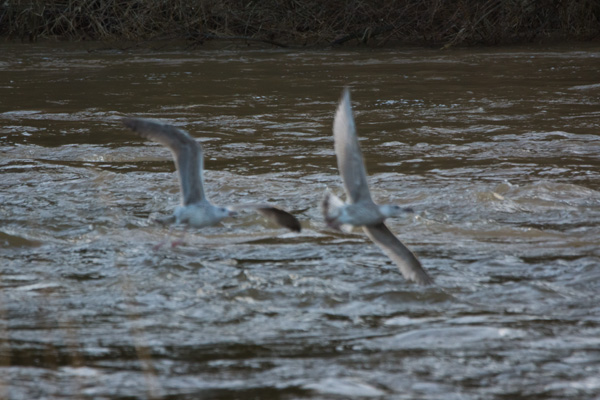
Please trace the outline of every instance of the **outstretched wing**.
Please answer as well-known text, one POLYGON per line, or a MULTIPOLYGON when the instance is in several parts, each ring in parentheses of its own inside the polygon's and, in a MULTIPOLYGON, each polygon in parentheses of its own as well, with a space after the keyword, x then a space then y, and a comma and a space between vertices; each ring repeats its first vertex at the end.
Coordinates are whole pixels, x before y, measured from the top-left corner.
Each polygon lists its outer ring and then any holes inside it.
POLYGON ((433 283, 432 279, 423 268, 420 262, 416 257, 387 227, 383 222, 373 226, 363 226, 363 229, 370 239, 382 249, 388 257, 396 263, 405 279, 424 285, 433 283))
POLYGON ((174 157, 178 172, 183 204, 187 205, 199 202, 205 199, 205 195, 203 187, 203 154, 201 145, 186 132, 171 125, 158 123, 147 119, 135 118, 123 118, 122 123, 142 137, 162 144, 170 149, 174 157))
POLYGON ((250 209, 256 211, 271 221, 294 232, 301 232, 301 225, 298 219, 290 213, 277 207, 267 204, 242 204, 240 205, 230 206, 227 208, 234 210, 250 209))
POLYGON ((351 107, 349 89, 345 87, 335 115, 333 128, 334 138, 334 146, 337 159, 339 172, 342 177, 348 198, 348 202, 355 203, 362 201, 372 201, 367 182, 365 166, 361 150, 358 141, 355 124, 351 107))

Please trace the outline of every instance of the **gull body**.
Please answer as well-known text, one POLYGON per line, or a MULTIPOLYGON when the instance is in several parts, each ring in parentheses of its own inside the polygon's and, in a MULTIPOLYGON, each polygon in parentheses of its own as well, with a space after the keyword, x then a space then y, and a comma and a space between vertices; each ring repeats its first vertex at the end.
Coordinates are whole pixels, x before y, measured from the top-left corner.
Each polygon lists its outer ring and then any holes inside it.
POLYGON ((387 218, 400 216, 411 210, 396 205, 390 204, 379 205, 373 202, 365 201, 357 203, 344 204, 338 197, 327 191, 323 206, 327 211, 325 218, 327 225, 335 229, 339 229, 341 225, 363 226, 383 223, 387 218))
POLYGON ((177 168, 181 192, 181 204, 174 211, 173 215, 163 221, 186 225, 196 228, 200 228, 214 225, 226 218, 237 215, 237 210, 246 209, 254 210, 271 220, 293 231, 299 232, 301 228, 299 221, 291 214, 283 210, 268 204, 244 204, 225 207, 211 204, 205 192, 203 177, 203 153, 202 146, 185 131, 168 124, 164 124, 146 119, 136 118, 123 118, 122 123, 142 137, 162 144, 171 150, 177 168))
POLYGON ((388 228, 384 222, 387 218, 400 216, 411 210, 392 204, 378 205, 372 199, 368 185, 366 171, 362 154, 358 141, 350 100, 349 91, 346 87, 343 92, 335 115, 333 128, 334 140, 334 145, 339 171, 343 181, 347 199, 347 204, 327 190, 322 203, 323 216, 328 226, 339 230, 342 225, 360 226, 371 240, 379 246, 398 266, 405 279, 422 284, 430 284, 434 282, 424 269, 417 258, 388 228))
POLYGON ((225 218, 235 216, 236 212, 224 207, 215 206, 205 200, 200 202, 187 205, 183 205, 177 206, 173 214, 176 224, 185 224, 195 228, 200 228, 208 226, 212 226, 218 223, 225 218))

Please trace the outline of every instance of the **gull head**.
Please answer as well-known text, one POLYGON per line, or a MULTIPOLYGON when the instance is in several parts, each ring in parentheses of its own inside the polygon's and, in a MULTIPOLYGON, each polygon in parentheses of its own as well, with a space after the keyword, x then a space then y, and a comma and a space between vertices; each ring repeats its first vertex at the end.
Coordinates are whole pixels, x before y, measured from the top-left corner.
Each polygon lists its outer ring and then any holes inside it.
POLYGON ((224 218, 231 217, 236 217, 238 214, 238 212, 234 210, 224 207, 217 207, 215 211, 215 214, 222 219, 224 218))
POLYGON ((386 205, 381 205, 380 204, 379 209, 381 213, 385 218, 394 217, 398 217, 404 214, 413 212, 412 208, 406 207, 402 207, 398 205, 390 204, 384 204, 386 205))

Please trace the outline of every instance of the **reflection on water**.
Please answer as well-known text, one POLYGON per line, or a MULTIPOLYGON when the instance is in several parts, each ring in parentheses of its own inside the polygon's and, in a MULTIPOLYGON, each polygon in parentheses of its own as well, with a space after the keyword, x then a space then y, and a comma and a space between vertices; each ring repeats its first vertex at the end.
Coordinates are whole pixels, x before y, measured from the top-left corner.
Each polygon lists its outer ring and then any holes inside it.
POLYGON ((350 398, 595 398, 600 396, 600 309, 598 305, 600 214, 600 86, 597 69, 600 52, 591 48, 512 49, 441 52, 432 50, 133 52, 88 53, 79 49, 2 45, 0 94, 0 214, 0 287, 0 398, 350 398), (330 126, 342 86, 351 85, 355 112, 373 194, 378 201, 411 205, 416 214, 390 222, 390 227, 418 255, 439 286, 426 288, 406 283, 394 266, 361 232, 342 234, 326 230, 317 207, 325 187, 341 193, 330 126), (169 213, 180 199, 171 156, 162 146, 140 140, 119 125, 119 117, 130 114, 169 121, 190 131, 206 148, 207 185, 214 203, 237 203, 260 197, 298 213, 305 227, 301 235, 286 232, 251 214, 187 235, 183 247, 151 250, 169 234, 168 229, 153 225, 148 218, 169 213))

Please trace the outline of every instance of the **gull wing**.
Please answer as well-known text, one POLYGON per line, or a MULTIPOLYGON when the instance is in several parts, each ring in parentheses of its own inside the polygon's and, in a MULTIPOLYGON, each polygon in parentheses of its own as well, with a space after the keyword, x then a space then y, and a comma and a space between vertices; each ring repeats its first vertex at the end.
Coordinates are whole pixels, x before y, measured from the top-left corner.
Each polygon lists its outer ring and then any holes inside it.
POLYGON ((416 257, 387 227, 384 223, 371 226, 363 226, 363 229, 370 239, 382 249, 388 257, 396 263, 405 279, 424 285, 433 284, 433 280, 422 267, 420 262, 416 257))
POLYGON ((301 231, 301 225, 298 219, 290 213, 277 207, 267 204, 242 204, 228 207, 233 210, 251 209, 259 213, 269 220, 296 233, 301 231))
POLYGON ((173 155, 178 172, 183 204, 187 205, 199 202, 205 200, 205 195, 203 187, 203 153, 201 145, 186 132, 171 125, 158 123, 147 119, 135 118, 123 118, 122 123, 143 138, 152 140, 162 144, 170 149, 173 155))
POLYGON ((372 201, 367 182, 365 166, 358 140, 351 106, 349 89, 345 87, 335 115, 333 128, 334 138, 334 146, 338 164, 338 168, 343 181, 348 198, 348 202, 355 203, 362 201, 372 201))

